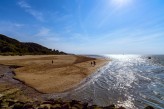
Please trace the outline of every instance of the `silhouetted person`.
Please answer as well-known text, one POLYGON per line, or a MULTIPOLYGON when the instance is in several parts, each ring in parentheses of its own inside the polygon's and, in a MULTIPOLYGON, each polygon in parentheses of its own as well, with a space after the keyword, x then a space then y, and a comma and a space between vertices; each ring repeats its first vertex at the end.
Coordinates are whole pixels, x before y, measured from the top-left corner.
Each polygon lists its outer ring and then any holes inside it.
POLYGON ((52 63, 53 65, 53 61, 52 59, 52 63))
POLYGON ((95 63, 97 62, 93 61, 94 66, 97 64, 95 63))
POLYGON ((91 61, 91 67, 93 63, 91 61))

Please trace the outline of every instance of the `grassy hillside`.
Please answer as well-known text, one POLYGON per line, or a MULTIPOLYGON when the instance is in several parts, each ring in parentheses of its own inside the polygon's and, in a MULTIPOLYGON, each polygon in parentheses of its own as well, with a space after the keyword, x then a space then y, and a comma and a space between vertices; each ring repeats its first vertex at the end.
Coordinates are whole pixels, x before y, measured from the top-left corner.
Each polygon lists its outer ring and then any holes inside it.
POLYGON ((39 55, 54 54, 67 54, 63 52, 59 52, 58 50, 52 50, 45 47, 36 43, 28 42, 19 42, 18 40, 10 38, 4 35, 0 34, 0 55, 39 55))

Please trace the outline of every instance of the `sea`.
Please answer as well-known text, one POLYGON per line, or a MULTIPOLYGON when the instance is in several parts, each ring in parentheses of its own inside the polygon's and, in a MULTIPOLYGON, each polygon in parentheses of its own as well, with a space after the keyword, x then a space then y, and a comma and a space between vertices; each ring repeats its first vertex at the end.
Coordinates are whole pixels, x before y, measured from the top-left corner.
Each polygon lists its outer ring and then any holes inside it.
POLYGON ((104 58, 111 60, 105 66, 100 69, 95 73, 89 77, 85 83, 69 94, 69 99, 74 99, 85 102, 89 102, 90 104, 94 104, 102 106, 107 106, 113 104, 117 105, 118 106, 123 106, 128 109, 145 109, 143 108, 149 105, 152 106, 156 109, 164 109, 164 55, 110 55, 103 55, 104 58))

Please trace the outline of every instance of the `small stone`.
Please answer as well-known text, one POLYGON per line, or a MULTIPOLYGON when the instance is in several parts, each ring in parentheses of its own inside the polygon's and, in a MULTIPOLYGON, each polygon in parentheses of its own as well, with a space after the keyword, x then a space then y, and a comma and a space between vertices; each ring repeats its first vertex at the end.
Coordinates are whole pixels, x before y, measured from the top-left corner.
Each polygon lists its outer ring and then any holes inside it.
POLYGON ((4 96, 3 94, 0 94, 0 98, 4 96))

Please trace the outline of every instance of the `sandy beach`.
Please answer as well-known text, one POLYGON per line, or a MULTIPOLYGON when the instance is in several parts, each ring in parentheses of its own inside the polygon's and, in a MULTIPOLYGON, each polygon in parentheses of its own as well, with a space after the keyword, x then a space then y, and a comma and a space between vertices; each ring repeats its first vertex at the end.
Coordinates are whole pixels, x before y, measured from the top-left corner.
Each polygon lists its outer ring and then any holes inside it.
POLYGON ((0 56, 0 64, 8 65, 12 65, 21 66, 13 71, 16 73, 15 78, 20 80, 21 81, 22 81, 29 86, 34 88, 40 92, 45 93, 54 93, 63 92, 72 88, 76 86, 85 78, 92 73, 93 73, 99 68, 104 65, 108 61, 104 59, 98 59, 81 56, 71 55, 43 55, 37 56, 0 56), (91 64, 92 60, 93 61, 97 62, 95 66, 91 66, 91 64))

